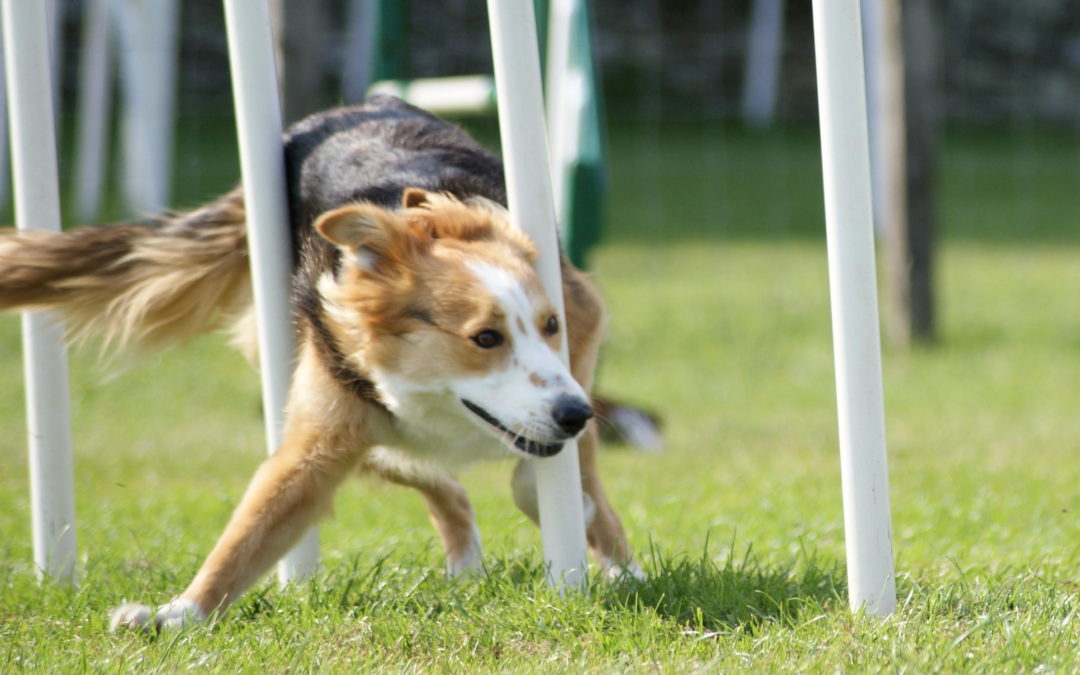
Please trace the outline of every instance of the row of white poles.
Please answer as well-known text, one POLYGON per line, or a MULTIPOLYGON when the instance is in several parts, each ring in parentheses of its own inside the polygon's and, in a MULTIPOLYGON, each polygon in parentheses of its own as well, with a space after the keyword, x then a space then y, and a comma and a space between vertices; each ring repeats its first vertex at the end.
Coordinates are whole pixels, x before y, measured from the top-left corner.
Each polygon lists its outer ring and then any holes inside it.
MULTIPOLYGON (((124 103, 122 133, 124 161, 123 190, 128 208, 139 215, 157 212, 168 206, 170 191, 179 3, 175 0, 83 0, 82 31, 75 169, 75 212, 80 221, 94 219, 100 208, 107 167, 108 120, 111 110, 113 75, 113 54, 118 51, 124 103)), ((50 0, 46 4, 54 106, 59 99, 59 58, 63 4, 50 0)), ((5 134, 0 144, 0 202, 6 193, 7 139, 5 134)), ((5 116, 6 98, 0 94, 0 120, 5 116)))
MULTIPOLYGON (((279 446, 294 351, 288 293, 291 259, 281 138, 281 123, 269 12, 265 3, 225 0, 225 6, 258 319, 267 444, 271 451, 279 446)), ((498 79, 503 82, 503 125, 508 131, 508 188, 516 221, 526 227, 542 252, 544 281, 552 297, 561 300, 558 248, 546 150, 537 42, 531 4, 526 0, 513 5, 492 4, 492 32, 498 79)), ((62 326, 43 316, 26 316, 27 383, 35 552, 37 569, 55 578, 73 579, 75 558, 73 480, 68 414, 67 375, 62 326)), ((40 152, 40 148, 56 148, 48 64, 44 5, 4 0, 7 65, 11 109, 12 154, 15 168, 17 221, 22 225, 58 230, 60 222, 55 152, 40 152)), ((579 584, 585 569, 584 521, 576 449, 572 444, 558 458, 538 463, 545 548, 554 579, 579 584)), ((318 565, 318 536, 313 529, 282 563, 278 573, 284 581, 309 575, 318 565)), ((99 61, 90 66, 99 75, 105 66, 99 61)))
MULTIPOLYGON (((887 615, 896 608, 896 592, 889 506, 879 328, 878 319, 866 101, 859 0, 815 0, 813 4, 833 325, 839 432, 850 606, 874 615, 887 615)), ((536 129, 543 129, 542 99, 531 3, 489 0, 492 42, 511 218, 535 239, 540 251, 539 270, 548 295, 562 300, 552 193, 547 164, 547 145, 536 129)), ((585 558, 576 446, 552 459, 537 462, 545 555, 552 578, 570 585, 580 580, 585 558)), ((573 1, 553 0, 553 23, 573 15, 573 1)), ((566 68, 565 53, 553 49, 548 67, 566 68)), ((564 26, 551 25, 556 44, 565 43, 564 26)), ((566 113, 557 106, 549 106, 549 114, 566 113)), ((573 133, 557 124, 558 136, 573 133)), ((557 92, 564 97, 573 90, 557 92)))
MULTIPOLYGON (((887 615, 896 605, 892 555, 874 263, 865 90, 858 0, 813 0, 819 96, 850 600, 852 607, 887 615)), ((283 413, 294 353, 288 296, 290 255, 279 103, 269 11, 264 2, 224 0, 241 152, 260 339, 267 442, 272 450, 280 444, 283 413)), ((488 5, 511 218, 537 242, 541 281, 562 312, 561 278, 533 8, 530 0, 489 0, 488 5)), ((74 580, 75 549, 73 491, 65 352, 59 323, 31 314, 23 321, 26 352, 35 561, 41 572, 60 579, 74 580)), ((17 220, 20 226, 58 230, 60 221, 45 8, 41 3, 2 0, 17 220)), ((572 443, 556 457, 536 462, 545 556, 553 582, 570 587, 580 585, 586 568, 584 524, 576 446, 572 443)), ((318 546, 314 529, 281 565, 282 579, 306 576, 317 566, 318 546)))
MULTIPOLYGON (((284 169, 280 148, 281 127, 269 13, 264 3, 225 0, 226 14, 247 213, 260 341, 260 355, 269 448, 278 447, 294 347, 289 323, 288 282, 290 259, 284 169)), ((513 221, 527 231, 537 244, 541 279, 562 315, 561 271, 546 144, 536 30, 532 4, 529 0, 489 1, 493 53, 506 165, 507 192, 513 221)), ((576 444, 570 443, 558 457, 536 462, 544 552, 553 581, 573 586, 582 582, 587 563, 582 498, 576 444)), ((313 529, 299 546, 289 553, 278 572, 283 581, 309 575, 318 563, 317 535, 313 529)), ((564 342, 563 359, 569 359, 564 342)))
MULTIPOLYGON (((271 450, 278 447, 294 351, 289 304, 290 251, 280 117, 269 17, 265 3, 225 0, 243 172, 246 194, 253 276, 258 313, 267 441, 271 450)), ((28 419, 32 522, 35 564, 39 574, 74 583, 76 551, 74 493, 67 368, 62 323, 49 316, 27 313, 23 325, 28 419)), ((3 33, 15 199, 16 220, 19 227, 60 231, 60 217, 55 134, 45 4, 20 0, 3 0, 3 33)), ((314 530, 283 561, 279 572, 284 580, 309 575, 318 563, 317 539, 314 530)))

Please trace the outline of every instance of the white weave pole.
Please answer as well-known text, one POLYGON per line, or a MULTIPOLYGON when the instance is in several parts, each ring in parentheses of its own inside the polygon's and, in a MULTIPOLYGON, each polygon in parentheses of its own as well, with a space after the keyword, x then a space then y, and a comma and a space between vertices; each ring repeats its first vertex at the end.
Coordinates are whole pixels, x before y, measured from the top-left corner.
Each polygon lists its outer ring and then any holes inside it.
POLYGON ((741 107, 741 114, 744 122, 753 128, 763 128, 771 124, 775 115, 780 66, 783 44, 785 1, 781 0, 754 0, 747 40, 741 107))
MULTIPOLYGON (((63 325, 53 317, 27 312, 22 319, 28 418, 32 521, 35 563, 39 574, 70 583, 75 583, 76 537, 67 365, 63 325)), ((15 216, 19 229, 61 230, 55 136, 45 3, 16 0, 3 0, 2 15, 15 195, 15 216)))
POLYGON ((551 0, 548 27, 548 46, 546 68, 546 117, 556 219, 564 236, 569 211, 571 166, 581 156, 581 137, 589 84, 580 66, 571 59, 574 23, 583 9, 580 0, 551 0))
POLYGON ((80 221, 89 221, 96 217, 100 209, 106 166, 106 152, 107 128, 111 104, 110 30, 109 25, 110 0, 86 0, 83 4, 82 39, 78 99, 78 127, 76 157, 76 213, 80 221))
POLYGON ((122 45, 121 61, 124 98, 123 123, 124 173, 123 188, 128 207, 139 215, 158 213, 168 206, 171 189, 176 66, 177 60, 179 0, 117 0, 116 20, 122 45))
POLYGON ((898 77, 896 63, 891 68, 888 56, 890 41, 886 29, 889 14, 882 0, 860 0, 865 67, 871 173, 875 232, 883 236, 885 229, 885 214, 892 213, 891 172, 894 163, 889 161, 890 153, 895 152, 894 143, 904 143, 904 138, 896 138, 896 132, 890 127, 887 113, 892 105, 903 105, 902 101, 893 101, 895 90, 890 79, 898 77))
MULTIPOLYGON (((281 133, 282 127, 269 8, 265 0, 224 0, 230 63, 238 132, 252 277, 257 317, 265 425, 269 452, 273 453, 280 446, 285 407, 295 352, 289 296, 292 256, 286 197, 286 183, 281 133)), ((283 583, 308 577, 317 569, 319 558, 318 531, 313 527, 279 564, 279 578, 283 583)))
POLYGON ((375 31, 378 30, 377 0, 349 0, 346 11, 344 43, 347 47, 343 56, 342 81, 342 95, 346 103, 357 103, 362 102, 373 79, 374 71, 375 31))
POLYGON ((50 74, 52 85, 52 107, 53 111, 62 110, 62 95, 61 78, 63 46, 63 17, 65 6, 58 0, 46 0, 46 21, 49 50, 50 74))
MULTIPOLYGON (((5 206, 9 197, 10 179, 10 158, 8 134, 4 128, 0 133, 0 207, 5 206)), ((4 63, 2 29, 0 29, 0 78, 5 81, 0 87, 0 125, 6 125, 8 118, 8 108, 6 78, 3 74, 6 70, 4 63)))
POLYGON ((850 607, 884 617, 896 608, 896 589, 891 537, 875 266, 865 88, 859 7, 859 0, 813 0, 813 8, 835 365, 850 607))
MULTIPOLYGON (((561 324, 565 326, 558 242, 548 158, 539 60, 533 4, 531 0, 487 0, 507 191, 511 220, 534 240, 539 254, 536 267, 546 293, 556 307, 561 324)), ((587 560, 580 473, 577 443, 568 443, 560 453, 550 458, 534 460, 544 553, 550 580, 561 588, 578 587, 584 582, 587 560)), ((563 340, 562 359, 568 363, 567 344, 563 340)))

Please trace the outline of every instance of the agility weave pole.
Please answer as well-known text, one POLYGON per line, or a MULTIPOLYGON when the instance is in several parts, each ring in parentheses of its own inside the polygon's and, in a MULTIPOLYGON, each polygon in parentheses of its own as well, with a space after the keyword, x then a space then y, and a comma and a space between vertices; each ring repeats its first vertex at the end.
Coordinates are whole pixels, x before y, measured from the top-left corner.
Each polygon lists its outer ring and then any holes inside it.
MULTIPOLYGON (((22 327, 28 420, 32 523, 35 564, 39 574, 74 584, 76 553, 74 490, 66 349, 63 324, 52 317, 38 313, 24 313, 22 327)), ((20 0, 3 0, 2 14, 15 200, 15 217, 19 229, 61 230, 52 88, 45 3, 20 0)))
POLYGON ((548 0, 546 78, 547 122, 556 214, 565 253, 572 262, 582 268, 586 268, 588 250, 599 241, 606 183, 604 140, 601 126, 597 68, 592 54, 590 14, 587 0, 548 0))
POLYGON ((80 48, 77 142, 75 176, 75 203, 76 215, 80 221, 92 221, 99 213, 107 171, 107 144, 110 112, 112 107, 111 84, 112 51, 109 44, 110 34, 110 0, 85 0, 83 6, 82 36, 80 48))
MULTIPOLYGON (((256 308, 265 427, 269 452, 274 453, 281 443, 284 413, 295 355, 295 342, 291 320, 290 289, 292 258, 286 198, 287 194, 282 139, 282 124, 269 8, 265 0, 224 0, 230 65, 238 132, 254 299, 256 308)), ((278 574, 282 583, 311 576, 317 568, 319 560, 318 530, 313 526, 302 539, 279 563, 278 574)))
POLYGON ((880 340, 878 318, 865 86, 859 0, 813 0, 813 10, 834 349, 849 595, 851 609, 881 616, 890 614, 897 606, 888 489, 880 340))
POLYGON ((180 1, 176 0, 111 0, 119 44, 120 80, 124 103, 121 112, 122 143, 125 169, 123 180, 123 190, 128 207, 136 213, 159 213, 169 206, 171 189, 175 103, 175 87, 177 66, 180 1))
MULTIPOLYGON (((546 294, 555 306, 561 325, 565 325, 559 249, 544 119, 544 108, 534 10, 532 0, 487 0, 508 202, 512 222, 532 237, 538 252, 537 271, 546 294)), ((550 580, 561 588, 578 587, 584 582, 587 560, 581 481, 576 442, 569 442, 555 457, 534 460, 544 554, 550 580)), ((560 354, 564 363, 568 363, 568 346, 564 338, 560 354)))
POLYGON ((565 241, 566 233, 571 167, 574 162, 580 160, 581 140, 588 90, 592 83, 587 81, 579 58, 572 59, 573 26, 582 11, 580 0, 550 0, 550 16, 548 24, 548 49, 546 71, 546 114, 549 154, 552 172, 553 197, 558 225, 565 241))

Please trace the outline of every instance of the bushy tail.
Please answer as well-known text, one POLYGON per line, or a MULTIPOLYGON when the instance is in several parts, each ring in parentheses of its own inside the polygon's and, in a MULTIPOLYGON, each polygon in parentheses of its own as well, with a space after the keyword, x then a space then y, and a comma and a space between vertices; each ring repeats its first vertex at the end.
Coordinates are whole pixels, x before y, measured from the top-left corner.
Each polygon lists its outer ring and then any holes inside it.
POLYGON ((238 314, 250 300, 244 205, 241 191, 237 189, 206 206, 188 213, 138 224, 82 227, 62 233, 0 230, 0 310, 46 309, 60 312, 68 322, 69 334, 75 338, 101 334, 109 344, 156 348, 216 328, 228 317, 238 314))

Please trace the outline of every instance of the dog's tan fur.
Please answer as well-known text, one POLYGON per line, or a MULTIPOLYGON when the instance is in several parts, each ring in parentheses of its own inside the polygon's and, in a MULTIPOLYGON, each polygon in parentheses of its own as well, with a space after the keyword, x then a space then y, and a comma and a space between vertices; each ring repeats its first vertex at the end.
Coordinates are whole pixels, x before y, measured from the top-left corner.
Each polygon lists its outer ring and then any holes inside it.
POLYGON ((147 350, 190 339, 199 333, 221 327, 224 321, 250 303, 250 295, 243 199, 238 189, 204 207, 189 213, 139 224, 81 228, 65 233, 0 231, 0 309, 60 309, 74 338, 99 335, 118 346, 134 344, 147 350))
MULTIPOLYGON (((502 207, 478 198, 461 202, 443 195, 408 189, 399 212, 359 203, 323 215, 314 226, 321 236, 366 264, 348 266, 319 290, 327 305, 327 326, 347 362, 365 370, 374 368, 415 377, 452 377, 488 368, 507 367, 462 339, 478 327, 499 323, 497 309, 473 290, 465 270, 466 261, 485 261, 506 270, 533 294, 543 295, 532 266, 536 255, 530 239, 509 225, 502 207)), ((64 234, 0 234, 0 308, 58 310, 68 319, 76 336, 96 332, 115 342, 154 347, 229 323, 245 325, 250 303, 243 202, 238 190, 198 211, 149 224, 78 229, 64 234)), ((334 489, 355 469, 420 490, 445 547, 452 574, 479 567, 473 512, 464 490, 448 472, 383 457, 379 448, 399 437, 392 414, 380 404, 356 395, 320 354, 312 326, 300 322, 298 361, 290 392, 282 447, 261 465, 221 537, 187 589, 158 615, 157 626, 223 611, 329 509, 334 489)), ((563 286, 572 376, 589 392, 601 335, 603 307, 591 280, 564 261, 563 286)), ((621 526, 604 494, 596 467, 597 433, 591 422, 579 443, 582 485, 595 513, 588 527, 589 546, 605 568, 618 569, 634 565, 621 526)), ((515 474, 515 501, 533 520, 538 521, 532 489, 520 468, 515 474)), ((154 626, 149 608, 133 605, 119 609, 114 625, 154 626)), ((556 350, 564 331, 544 338, 556 350)))

